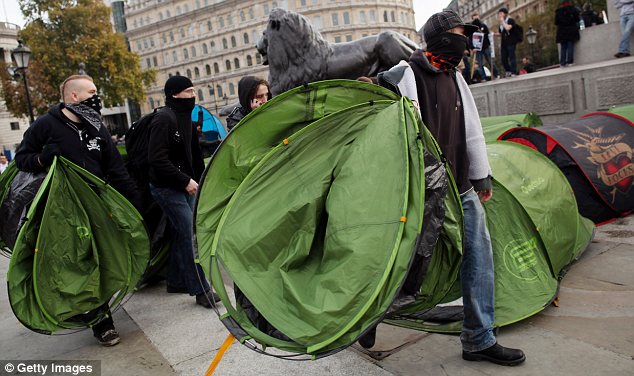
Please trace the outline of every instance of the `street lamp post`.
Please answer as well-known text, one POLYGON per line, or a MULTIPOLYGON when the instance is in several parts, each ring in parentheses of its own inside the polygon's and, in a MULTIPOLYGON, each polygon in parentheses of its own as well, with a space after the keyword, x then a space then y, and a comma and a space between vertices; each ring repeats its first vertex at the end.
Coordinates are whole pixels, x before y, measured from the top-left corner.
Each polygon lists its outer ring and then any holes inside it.
POLYGON ((212 79, 211 84, 208 84, 209 93, 214 99, 214 103, 216 117, 218 114, 218 108, 217 101, 217 97, 215 94, 215 89, 213 84, 213 80, 212 79))
POLYGON ((30 119, 30 123, 34 123, 34 118, 28 85, 27 73, 26 72, 29 62, 31 52, 30 49, 22 44, 22 41, 18 41, 18 47, 11 51, 11 54, 17 65, 17 70, 22 70, 23 81, 24 81, 25 92, 30 119))
POLYGON ((529 45, 532 60, 533 64, 536 64, 534 52, 534 46, 536 42, 537 38, 537 31, 531 26, 529 26, 529 30, 526 33, 526 38, 529 45))

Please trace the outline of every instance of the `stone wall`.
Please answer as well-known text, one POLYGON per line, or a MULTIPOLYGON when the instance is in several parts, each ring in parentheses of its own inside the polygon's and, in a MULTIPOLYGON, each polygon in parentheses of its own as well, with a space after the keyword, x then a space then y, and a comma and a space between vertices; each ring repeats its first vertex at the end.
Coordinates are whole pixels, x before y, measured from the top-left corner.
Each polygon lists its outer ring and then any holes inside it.
POLYGON ((634 103, 634 56, 594 64, 578 65, 568 68, 559 68, 470 86, 481 116, 495 116, 531 112, 535 112, 541 116, 545 123, 554 124, 566 122, 580 117, 590 112, 607 110, 612 106, 634 103))

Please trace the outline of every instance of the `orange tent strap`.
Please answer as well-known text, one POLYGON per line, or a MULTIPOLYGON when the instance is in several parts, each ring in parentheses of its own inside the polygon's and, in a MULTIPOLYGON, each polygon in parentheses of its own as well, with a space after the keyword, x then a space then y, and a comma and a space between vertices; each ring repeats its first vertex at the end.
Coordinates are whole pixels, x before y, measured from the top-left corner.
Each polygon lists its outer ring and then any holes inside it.
POLYGON ((232 344, 236 338, 230 333, 227 337, 222 345, 218 351, 218 352, 211 363, 204 376, 212 376, 215 370, 222 358, 224 354, 232 344))

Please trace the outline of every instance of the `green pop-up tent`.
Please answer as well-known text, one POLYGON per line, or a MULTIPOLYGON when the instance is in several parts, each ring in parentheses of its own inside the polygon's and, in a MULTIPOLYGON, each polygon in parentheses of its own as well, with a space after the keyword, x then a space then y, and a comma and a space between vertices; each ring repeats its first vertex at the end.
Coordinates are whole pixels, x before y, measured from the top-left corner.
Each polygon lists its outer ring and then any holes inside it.
MULTIPOLYGON (((41 333, 50 334, 61 330, 91 326, 105 317, 107 309, 97 309, 107 303, 114 310, 126 294, 132 290, 145 269, 149 255, 149 239, 140 215, 132 205, 112 187, 88 172, 63 158, 56 158, 45 177, 26 213, 13 246, 7 278, 10 304, 16 317, 28 328, 41 333)), ((12 196, 6 192, 12 187, 7 181, 1 180, 3 207, 12 196)))
POLYGON ((541 126, 542 122, 540 118, 537 114, 531 112, 526 114, 520 114, 486 117, 480 118, 485 140, 488 143, 497 140, 499 136, 510 129, 517 127, 534 127, 541 126))
MULTIPOLYGON (((484 205, 493 248, 495 275, 495 327, 513 323, 542 311, 557 295, 558 283, 564 275, 567 267, 578 257, 591 241, 594 227, 593 222, 579 215, 574 193, 565 176, 556 165, 540 153, 528 147, 508 142, 493 142, 487 144, 488 154, 494 177, 492 199, 484 205)), ((456 333, 460 332, 461 321, 448 319, 452 317, 460 319, 462 315, 455 315, 454 305, 429 311, 409 309, 387 321, 396 325, 428 331, 456 333)))
POLYGON ((432 306, 441 301, 456 279, 461 256, 462 215, 457 193, 442 164, 436 144, 420 122, 411 103, 378 86, 353 81, 334 80, 305 85, 278 96, 243 119, 232 131, 211 160, 200 186, 195 222, 199 259, 220 295, 227 312, 220 317, 231 333, 243 342, 253 338, 264 347, 271 346, 292 352, 324 356, 348 346, 383 318, 389 310, 414 301, 413 294, 423 291, 417 298, 418 304, 432 306), (229 296, 225 283, 235 288, 236 303, 229 296))

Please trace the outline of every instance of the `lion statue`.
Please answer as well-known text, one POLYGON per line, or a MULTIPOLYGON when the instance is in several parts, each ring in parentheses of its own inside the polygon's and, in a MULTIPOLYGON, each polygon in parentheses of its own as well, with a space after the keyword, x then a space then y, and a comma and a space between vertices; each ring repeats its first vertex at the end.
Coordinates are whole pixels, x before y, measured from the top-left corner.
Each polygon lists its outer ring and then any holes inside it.
POLYGON ((267 27, 255 47, 262 56, 264 65, 269 65, 269 81, 272 94, 276 95, 305 83, 330 79, 355 79, 361 76, 376 76, 379 72, 388 70, 402 60, 408 60, 414 50, 418 48, 417 44, 401 34, 389 31, 350 42, 332 44, 325 40, 318 31, 314 30, 308 19, 302 15, 279 8, 271 10, 267 27))

